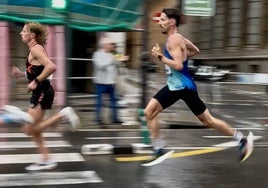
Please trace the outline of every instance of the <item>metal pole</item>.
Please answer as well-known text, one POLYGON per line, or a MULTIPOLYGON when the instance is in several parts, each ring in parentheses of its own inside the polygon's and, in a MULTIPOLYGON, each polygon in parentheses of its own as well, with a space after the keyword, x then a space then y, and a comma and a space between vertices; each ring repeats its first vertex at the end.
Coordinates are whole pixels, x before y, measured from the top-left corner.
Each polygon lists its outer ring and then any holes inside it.
POLYGON ((145 108, 146 106, 146 99, 147 81, 147 75, 148 61, 150 57, 148 50, 148 14, 147 16, 148 10, 148 0, 144 0, 143 19, 143 24, 144 29, 142 37, 143 44, 142 42, 141 57, 141 67, 142 85, 142 92, 140 108, 145 108))
POLYGON ((71 83, 70 79, 67 78, 70 77, 71 73, 71 69, 72 67, 71 63, 72 61, 70 60, 71 56, 71 48, 72 40, 71 42, 72 36, 72 32, 70 26, 69 28, 70 20, 70 14, 69 16, 70 9, 70 5, 71 1, 70 0, 66 0, 67 4, 67 5, 65 13, 65 33, 66 55, 66 67, 65 65, 66 71, 66 97, 65 102, 66 100, 66 105, 70 104, 69 103, 68 98, 68 96, 71 90, 71 86, 70 88, 71 83))
POLYGON ((147 125, 147 123, 144 112, 144 108, 145 108, 147 103, 146 100, 147 80, 147 73, 148 63, 150 56, 149 52, 148 51, 148 14, 147 16, 148 10, 148 0, 144 0, 143 20, 143 25, 144 29, 142 37, 143 44, 142 42, 141 57, 141 66, 142 86, 141 106, 139 107, 142 108, 138 110, 138 115, 140 119, 141 123, 141 134, 142 140, 144 144, 149 144, 150 142, 150 137, 149 131, 147 125))

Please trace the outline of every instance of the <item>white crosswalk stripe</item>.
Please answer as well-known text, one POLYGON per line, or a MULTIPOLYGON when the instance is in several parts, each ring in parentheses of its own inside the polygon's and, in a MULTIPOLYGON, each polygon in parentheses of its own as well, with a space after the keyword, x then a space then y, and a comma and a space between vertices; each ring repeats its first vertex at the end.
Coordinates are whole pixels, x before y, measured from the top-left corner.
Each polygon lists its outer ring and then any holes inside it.
MULTIPOLYGON (((41 154, 37 153, 36 148, 36 144, 32 141, 30 137, 22 133, 16 132, 3 132, 3 130, 0 134, 0 180, 1 182, 0 187, 22 186, 36 186, 43 185, 41 186, 58 185, 70 185, 90 183, 99 183, 104 182, 95 171, 88 170, 82 171, 71 171, 71 169, 67 171, 60 169, 60 172, 49 171, 43 172, 39 171, 34 173, 32 173, 25 171, 25 173, 18 173, 15 167, 12 168, 11 173, 5 173, 7 169, 7 165, 19 166, 19 172, 21 172, 21 164, 25 164, 25 166, 31 163, 36 163, 40 162, 42 158, 41 154)), ((61 162, 62 163, 82 163, 86 161, 82 155, 78 152, 74 152, 72 149, 73 145, 69 141, 65 139, 62 133, 56 132, 45 132, 43 135, 45 139, 45 146, 51 150, 49 155, 52 161, 57 162, 59 166, 61 162)))
POLYGON ((1 181, 0 187, 9 187, 18 186, 22 187, 27 186, 56 185, 71 185, 85 183, 99 183, 103 182, 101 178, 93 171, 71 171, 67 172, 48 172, 28 173, 24 173, 4 174, 0 174, 0 183, 1 181))

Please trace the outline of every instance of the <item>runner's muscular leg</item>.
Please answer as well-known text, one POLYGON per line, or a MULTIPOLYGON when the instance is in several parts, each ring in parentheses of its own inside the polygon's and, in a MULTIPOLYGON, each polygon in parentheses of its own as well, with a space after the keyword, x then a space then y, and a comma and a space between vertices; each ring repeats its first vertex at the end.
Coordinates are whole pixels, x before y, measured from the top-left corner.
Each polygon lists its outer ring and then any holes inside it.
POLYGON ((28 135, 32 135, 36 132, 39 132, 38 125, 42 120, 44 116, 45 112, 46 111, 42 110, 40 104, 38 105, 34 108, 29 108, 28 111, 28 115, 29 113, 32 117, 34 122, 33 124, 26 124, 21 128, 23 128, 23 132, 24 132, 28 135))
POLYGON ((208 110, 207 108, 203 113, 197 116, 197 117, 203 124, 203 125, 207 126, 211 128, 213 128, 225 134, 230 136, 234 136, 235 130, 231 127, 227 123, 223 121, 213 117, 208 110))
POLYGON ((147 120, 147 124, 151 132, 153 138, 155 138, 159 136, 159 128, 157 116, 162 110, 163 109, 160 103, 154 98, 152 98, 145 109, 145 115, 147 120))
POLYGON ((39 123, 42 122, 43 118, 45 114, 45 110, 42 110, 42 109, 39 103, 35 108, 29 108, 28 113, 32 116, 34 120, 34 124, 27 124, 24 126, 24 130, 26 133, 27 134, 31 135, 37 146, 39 151, 43 156, 44 161, 45 160, 48 160, 48 155, 49 151, 48 150, 45 146, 44 143, 44 139, 42 135, 42 129, 39 128, 39 123))

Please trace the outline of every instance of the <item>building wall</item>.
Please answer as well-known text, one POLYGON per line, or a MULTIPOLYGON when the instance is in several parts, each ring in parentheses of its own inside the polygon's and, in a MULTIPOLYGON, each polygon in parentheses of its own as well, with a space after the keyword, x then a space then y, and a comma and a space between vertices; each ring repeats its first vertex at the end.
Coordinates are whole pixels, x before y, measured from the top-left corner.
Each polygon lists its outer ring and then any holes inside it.
POLYGON ((193 24, 192 31, 196 28, 200 29, 193 32, 197 44, 201 51, 200 55, 195 58, 206 64, 211 64, 232 65, 234 71, 257 72, 266 72, 268 69, 268 57, 267 53, 268 37, 268 19, 267 15, 268 9, 268 2, 265 0, 216 0, 216 13, 213 17, 205 18, 197 17, 193 24))
MULTIPOLYGON (((185 23, 179 26, 179 32, 189 39, 200 48, 201 51, 199 55, 193 58, 204 64, 225 66, 232 69, 230 71, 257 72, 268 72, 268 1, 264 0, 216 0, 216 6, 215 15, 211 17, 185 16, 183 18, 185 23)), ((130 68, 139 68, 141 47, 143 43, 142 38, 142 33, 135 33, 128 34, 128 45, 132 48, 131 53, 132 59, 130 68)), ((149 25, 148 34, 148 51, 155 43, 159 43, 162 48, 167 37, 159 32, 159 26, 151 21, 148 21, 149 25)), ((161 12, 162 9, 168 7, 174 7, 176 8, 180 6, 180 0, 149 0, 149 8, 147 16, 151 18, 152 14, 156 12, 161 12)), ((159 65, 161 70, 163 70, 163 66, 159 65)))
MULTIPOLYGON (((153 45, 157 43, 163 48, 164 44, 166 40, 166 35, 163 35, 160 31, 158 24, 157 24, 152 21, 152 17, 154 13, 161 12, 163 8, 178 8, 181 1, 177 0, 148 0, 148 10, 146 16, 147 21, 148 25, 148 37, 147 41, 143 41, 143 33, 142 31, 136 32, 129 32, 127 35, 127 51, 131 56, 131 64, 129 64, 129 67, 134 68, 139 68, 140 62, 141 62, 140 57, 142 49, 142 46, 146 43, 148 53, 149 52, 150 52, 153 45)), ((185 24, 182 24, 179 28, 180 33, 181 33, 187 38, 194 41, 195 36, 193 32, 191 32, 191 27, 193 24, 194 17, 185 16, 184 18, 185 24)), ((158 70, 162 71, 164 70, 164 66, 160 64, 158 64, 159 69, 158 70)), ((149 62, 153 63, 151 58, 149 62)))

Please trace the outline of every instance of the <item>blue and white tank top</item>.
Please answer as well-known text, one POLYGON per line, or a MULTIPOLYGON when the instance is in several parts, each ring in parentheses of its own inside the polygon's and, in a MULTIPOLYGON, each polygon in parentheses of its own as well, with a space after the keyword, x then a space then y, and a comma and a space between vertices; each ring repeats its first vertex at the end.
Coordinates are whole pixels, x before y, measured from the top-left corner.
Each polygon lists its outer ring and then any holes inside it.
MULTIPOLYGON (((167 71, 168 76, 167 77, 167 84, 169 88, 169 90, 173 91, 178 90, 184 89, 186 88, 191 89, 196 91, 197 89, 196 85, 192 77, 188 71, 188 59, 183 62, 183 69, 179 71, 167 66, 168 70, 167 71)), ((173 59, 166 48, 165 46, 164 51, 164 56, 171 60, 173 59)))

